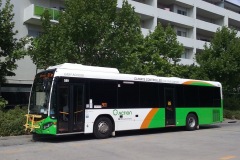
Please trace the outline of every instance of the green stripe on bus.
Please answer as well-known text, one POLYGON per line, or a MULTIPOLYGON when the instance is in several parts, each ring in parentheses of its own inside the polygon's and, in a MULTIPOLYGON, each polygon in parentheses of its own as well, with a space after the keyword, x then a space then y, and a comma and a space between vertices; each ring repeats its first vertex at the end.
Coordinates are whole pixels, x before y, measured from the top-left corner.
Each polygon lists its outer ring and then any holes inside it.
POLYGON ((162 108, 158 109, 158 110, 152 119, 148 127, 148 128, 152 128, 165 127, 165 109, 163 108, 162 108))
POLYGON ((203 86, 215 86, 211 84, 206 82, 193 80, 190 80, 183 83, 185 85, 190 85, 203 86))
POLYGON ((186 118, 189 113, 195 113, 197 115, 199 122, 200 125, 207 124, 212 124, 214 123, 223 121, 222 114, 222 108, 196 108, 192 107, 194 108, 176 108, 176 119, 177 121, 176 126, 185 126, 186 124, 186 118))

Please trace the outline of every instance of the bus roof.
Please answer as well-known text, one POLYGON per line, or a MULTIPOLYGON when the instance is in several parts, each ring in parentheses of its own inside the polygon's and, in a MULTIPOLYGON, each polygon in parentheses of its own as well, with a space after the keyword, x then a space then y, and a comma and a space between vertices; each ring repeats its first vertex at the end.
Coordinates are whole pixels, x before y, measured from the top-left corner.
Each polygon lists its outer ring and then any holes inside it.
POLYGON ((66 63, 58 65, 54 66, 51 66, 46 69, 66 69, 71 70, 86 71, 97 72, 112 73, 119 73, 118 69, 114 68, 104 67, 92 66, 88 66, 80 64, 66 63))
POLYGON ((128 81, 132 81, 160 83, 179 84, 187 85, 204 86, 214 86, 221 87, 221 83, 213 81, 195 80, 191 79, 186 79, 175 77, 160 77, 153 75, 141 75, 127 74, 123 74, 119 73, 118 69, 114 68, 103 67, 93 66, 89 66, 78 64, 77 64, 66 63, 58 65, 49 67, 48 69, 56 69, 54 76, 65 77, 85 78, 98 79, 119 80, 128 81))

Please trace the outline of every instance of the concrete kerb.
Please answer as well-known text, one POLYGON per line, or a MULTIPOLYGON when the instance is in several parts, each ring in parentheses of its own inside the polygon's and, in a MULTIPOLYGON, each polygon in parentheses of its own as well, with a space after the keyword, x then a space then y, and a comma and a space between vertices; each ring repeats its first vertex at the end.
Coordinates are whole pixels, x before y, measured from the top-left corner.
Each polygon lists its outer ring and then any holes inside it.
POLYGON ((234 119, 224 119, 223 123, 240 123, 240 120, 234 119))

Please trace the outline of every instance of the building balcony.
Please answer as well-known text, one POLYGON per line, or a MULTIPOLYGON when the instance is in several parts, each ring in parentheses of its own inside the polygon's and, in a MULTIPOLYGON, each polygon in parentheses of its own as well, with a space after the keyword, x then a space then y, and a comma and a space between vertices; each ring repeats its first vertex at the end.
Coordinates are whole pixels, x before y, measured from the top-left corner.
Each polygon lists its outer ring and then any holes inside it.
POLYGON ((200 20, 196 20, 196 26, 199 30, 200 29, 208 31, 213 32, 215 33, 219 27, 220 27, 222 26, 211 23, 200 20))
POLYGON ((54 23, 57 23, 60 15, 60 10, 58 10, 54 8, 48 8, 31 4, 31 5, 24 9, 24 23, 32 24, 36 25, 40 25, 41 23, 40 18, 41 20, 41 15, 43 14, 45 10, 48 10, 50 15, 50 21, 54 23))
POLYGON ((238 31, 237 34, 238 37, 240 37, 240 31, 238 31))
POLYGON ((178 4, 182 4, 189 7, 190 6, 194 6, 194 2, 192 1, 180 0, 176 0, 177 5, 178 4))
POLYGON ((156 0, 146 0, 148 1, 144 0, 133 0, 131 1, 135 1, 139 3, 146 4, 147 5, 154 6, 154 1, 156 0))
MULTIPOLYGON (((142 2, 132 1, 128 1, 128 3, 132 5, 134 8, 136 13, 141 14, 148 16, 154 17, 154 16, 156 13, 156 8, 148 4, 140 3, 142 2)), ((117 7, 117 8, 121 8, 122 6, 123 0, 118 0, 117 7)))
POLYGON ((165 20, 163 21, 171 22, 173 24, 178 24, 178 25, 186 28, 190 28, 194 26, 194 19, 190 17, 183 15, 173 12, 172 12, 168 10, 158 9, 158 19, 165 20))
POLYGON ((231 12, 235 12, 233 13, 239 14, 240 12, 240 8, 239 1, 227 0, 225 0, 224 3, 224 8, 230 11, 231 12))
POLYGON ((153 30, 148 29, 144 28, 141 28, 142 33, 145 38, 148 34, 149 36, 149 33, 155 31, 153 30))
POLYGON ((212 4, 208 2, 206 2, 202 0, 201 1, 197 1, 197 7, 203 10, 207 11, 211 11, 212 14, 215 14, 220 16, 224 16, 225 12, 225 9, 223 7, 212 4))
POLYGON ((195 64, 196 65, 197 64, 195 60, 194 59, 190 59, 180 58, 180 62, 178 62, 178 64, 189 65, 195 64))
POLYGON ((191 48, 195 47, 194 46, 194 40, 191 38, 179 36, 177 36, 177 40, 181 43, 182 43, 184 47, 191 48))
POLYGON ((210 42, 200 40, 196 40, 195 45, 196 43, 196 49, 203 50, 204 49, 204 45, 207 44, 205 45, 210 46, 210 42))
MULTIPOLYGON (((236 13, 232 11, 228 10, 226 11, 229 19, 232 19, 236 21, 240 22, 240 13, 236 13)), ((239 10, 240 12, 240 9, 239 10)))

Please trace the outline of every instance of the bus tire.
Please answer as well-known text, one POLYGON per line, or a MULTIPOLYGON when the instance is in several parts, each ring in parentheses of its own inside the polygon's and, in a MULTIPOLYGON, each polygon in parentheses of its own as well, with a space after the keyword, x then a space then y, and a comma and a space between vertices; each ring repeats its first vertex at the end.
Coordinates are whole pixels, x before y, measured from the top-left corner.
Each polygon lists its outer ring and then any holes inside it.
POLYGON ((188 114, 188 115, 186 119, 186 128, 188 131, 192 131, 197 129, 198 125, 198 120, 195 114, 192 113, 188 114))
POLYGON ((36 134, 32 134, 32 140, 33 142, 38 141, 40 140, 40 136, 36 134))
POLYGON ((94 136, 98 139, 102 139, 110 137, 113 130, 113 126, 111 120, 109 118, 105 117, 101 117, 99 118, 95 121, 93 130, 94 136))

